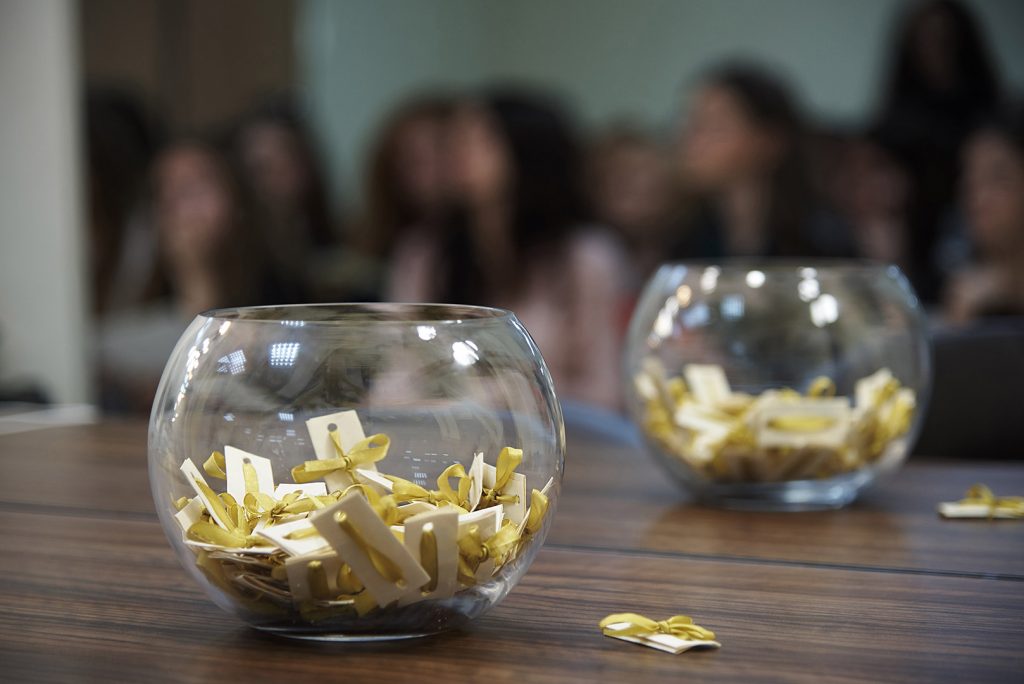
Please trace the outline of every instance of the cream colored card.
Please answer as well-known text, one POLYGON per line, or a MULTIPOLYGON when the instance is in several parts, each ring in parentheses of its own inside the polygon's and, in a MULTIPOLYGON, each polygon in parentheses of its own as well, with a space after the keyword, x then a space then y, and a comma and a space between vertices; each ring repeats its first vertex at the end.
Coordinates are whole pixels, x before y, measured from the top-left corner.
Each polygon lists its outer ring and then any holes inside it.
POLYGON ((295 492, 299 492, 306 496, 327 496, 327 485, 323 482, 311 482, 302 484, 286 483, 278 484, 274 490, 273 497, 278 500, 282 499, 287 495, 295 492))
POLYGON ((694 640, 685 640, 669 634, 655 634, 648 636, 622 636, 607 634, 612 638, 646 646, 668 653, 678 654, 694 648, 720 648, 721 644, 716 641, 694 640))
POLYGON ((888 383, 894 379, 894 377, 888 368, 883 368, 871 375, 858 380, 855 385, 855 405, 859 408, 867 409, 875 407, 882 391, 888 383))
POLYGON ((998 506, 994 510, 991 506, 984 504, 965 504, 957 502, 947 502, 938 504, 938 511, 944 518, 977 519, 986 519, 990 518, 1001 519, 1013 519, 1023 517, 1020 513, 1005 509, 1001 510, 998 506))
POLYGON ((226 521, 221 519, 217 513, 217 508, 222 508, 222 505, 217 507, 211 506, 206 494, 202 490, 197 483, 201 482, 208 487, 205 478, 192 461, 191 459, 186 459, 181 465, 180 470, 185 476, 189 484, 203 503, 204 507, 209 511, 212 519, 221 527, 231 532, 234 528, 226 521))
MULTIPOLYGON (((458 553, 457 539, 459 524, 459 516, 456 509, 448 507, 420 514, 406 520, 404 528, 404 545, 415 560, 423 566, 423 560, 421 556, 421 543, 423 532, 429 530, 433 532, 436 545, 437 569, 436 584, 432 591, 424 590, 422 586, 418 592, 411 592, 400 598, 400 605, 422 600, 451 597, 458 587, 458 553)), ((424 567, 424 571, 430 572, 429 568, 424 567)))
POLYGON ((414 501, 400 504, 398 510, 400 516, 400 520, 405 520, 413 516, 433 511, 438 510, 438 506, 425 501, 414 501))
POLYGON ((340 570, 343 564, 341 559, 332 551, 312 553, 305 555, 293 556, 285 560, 285 566, 290 590, 294 601, 299 602, 314 599, 309 577, 310 576, 309 565, 312 561, 318 561, 322 563, 328 589, 334 592, 339 592, 337 581, 340 570))
POLYGON ((298 556, 319 552, 329 547, 328 541, 318 534, 306 537, 306 532, 314 529, 308 517, 290 522, 274 525, 257 530, 256 533, 274 544, 291 555, 298 556), (294 534, 297 538, 292 538, 294 534))
MULTIPOLYGON (((523 474, 514 472, 507 483, 498 493, 504 496, 513 496, 517 499, 512 503, 503 503, 504 515, 516 525, 524 519, 526 511, 526 478, 523 474)), ((497 468, 488 464, 483 464, 483 486, 487 488, 493 488, 496 480, 497 468)))
MULTIPOLYGON (((503 506, 494 506, 459 516, 458 534, 459 538, 464 534, 475 524, 478 528, 479 535, 482 542, 490 539, 501 527, 503 516, 503 506)), ((475 574, 477 581, 483 581, 493 575, 496 560, 489 558, 480 564, 475 574)))
POLYGON ((363 495, 357 492, 351 492, 333 505, 311 515, 310 521, 334 549, 351 567, 354 573, 381 607, 388 605, 410 592, 419 592, 419 588, 431 579, 374 511, 363 495), (395 564, 401 574, 401 579, 393 581, 380 574, 363 544, 372 548, 395 564), (344 530, 337 519, 342 515, 362 539, 355 539, 344 530))
POLYGON ((483 489, 484 457, 483 453, 476 453, 474 457, 468 473, 467 473, 470 478, 470 483, 468 507, 468 511, 474 511, 479 504, 483 489))
POLYGON ((848 399, 844 397, 830 398, 804 398, 767 404, 761 407, 755 420, 757 437, 759 445, 766 448, 779 447, 801 448, 812 447, 841 448, 847 440, 852 417, 848 399), (787 422, 806 420, 810 421, 819 420, 823 423, 819 429, 810 424, 800 429, 788 429, 779 426, 787 422))
POLYGON ((394 483, 386 477, 377 471, 364 468, 360 468, 355 471, 357 477, 361 483, 375 488, 379 493, 388 494, 392 492, 394 483))
POLYGON ((688 389, 698 403, 706 405, 714 406, 728 401, 731 394, 731 389, 721 366, 710 364, 687 364, 684 368, 684 376, 688 389))
POLYGON ((226 446, 224 450, 227 492, 241 505, 247 493, 244 470, 245 464, 250 464, 255 471, 259 493, 270 495, 275 491, 272 463, 270 459, 258 456, 232 446, 226 446))
POLYGON ((197 496, 192 498, 182 509, 175 514, 175 519, 181 528, 183 533, 183 539, 188 540, 185 536, 191 526, 200 521, 202 513, 205 508, 201 499, 197 496))
POLYGON ((263 555, 270 555, 278 551, 277 547, 272 545, 248 547, 228 548, 215 544, 186 539, 185 544, 190 547, 209 551, 243 555, 252 555, 256 556, 263 555))
MULTIPOLYGON (((330 429, 333 425, 337 430, 342 449, 347 452, 366 437, 356 411, 348 410, 306 420, 306 424, 317 459, 322 460, 332 459, 340 456, 330 435, 330 429)), ((354 484, 354 480, 347 472, 339 470, 325 475, 324 480, 331 491, 341 491, 354 484)), ((374 464, 369 464, 363 469, 376 471, 374 464)))

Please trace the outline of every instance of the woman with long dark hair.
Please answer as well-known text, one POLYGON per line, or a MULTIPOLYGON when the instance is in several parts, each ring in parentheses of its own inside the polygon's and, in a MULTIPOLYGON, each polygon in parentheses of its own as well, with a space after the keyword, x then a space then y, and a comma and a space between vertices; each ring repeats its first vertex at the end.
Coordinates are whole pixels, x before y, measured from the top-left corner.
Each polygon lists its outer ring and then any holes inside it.
POLYGON ((931 0, 912 6, 896 26, 875 129, 892 142, 911 178, 909 250, 913 259, 911 276, 921 296, 930 302, 938 295, 941 284, 931 261, 943 221, 955 200, 960 149, 975 125, 998 108, 1001 96, 998 74, 977 21, 962 3, 951 0, 931 0))
POLYGON ((501 306, 515 311, 536 339, 562 395, 612 407, 618 405, 618 355, 624 292, 623 259, 619 246, 608 234, 588 223, 583 199, 581 157, 573 129, 559 107, 542 96, 521 90, 493 91, 460 106, 454 116, 450 137, 451 189, 456 205, 424 278, 410 298, 501 306))
POLYGON ((736 62, 711 71, 702 80, 685 123, 680 148, 680 163, 686 188, 696 196, 695 209, 674 250, 676 257, 781 256, 839 255, 848 249, 848 235, 816 202, 808 175, 804 126, 798 107, 782 81, 760 67, 736 62))

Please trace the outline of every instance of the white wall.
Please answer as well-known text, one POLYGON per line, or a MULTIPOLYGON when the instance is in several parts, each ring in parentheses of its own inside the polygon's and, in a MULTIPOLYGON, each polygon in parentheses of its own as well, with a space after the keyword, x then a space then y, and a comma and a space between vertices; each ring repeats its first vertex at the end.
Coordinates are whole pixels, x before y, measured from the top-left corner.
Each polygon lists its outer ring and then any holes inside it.
MULTIPOLYGON (((707 63, 736 54, 756 56, 789 73, 810 112, 826 119, 857 122, 871 110, 893 22, 905 3, 898 0, 344 0, 305 0, 299 24, 300 66, 316 121, 327 144, 339 187, 348 197, 358 193, 364 151, 379 119, 403 94, 435 84, 463 85, 503 77, 527 80, 555 88, 569 97, 586 124, 597 125, 624 117, 650 125, 666 125, 674 116, 685 88, 707 63)), ((1024 90, 1024 0, 969 0, 991 40, 1006 77, 1018 91, 1024 90)))
POLYGON ((91 395, 86 367, 87 343, 82 248, 82 228, 77 124, 78 106, 76 4, 63 0, 3 0, 0 4, 0 92, 4 101, 0 113, 0 379, 24 378, 38 380, 56 401, 69 402, 87 401, 91 395))

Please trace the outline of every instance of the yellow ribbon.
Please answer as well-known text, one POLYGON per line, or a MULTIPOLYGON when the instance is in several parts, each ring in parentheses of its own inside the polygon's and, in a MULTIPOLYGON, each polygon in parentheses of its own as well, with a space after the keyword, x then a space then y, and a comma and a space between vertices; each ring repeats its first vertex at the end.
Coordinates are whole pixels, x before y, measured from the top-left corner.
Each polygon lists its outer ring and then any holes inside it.
POLYGON ((834 397, 836 394, 836 387, 833 380, 826 376, 817 376, 811 383, 807 391, 808 397, 834 397))
POLYGON ((372 464, 385 458, 390 445, 390 440, 388 436, 383 434, 376 434, 362 440, 356 444, 346 453, 341 446, 337 431, 330 431, 330 435, 338 456, 330 459, 322 459, 307 461, 291 470, 291 474, 296 483, 306 483, 322 478, 328 474, 341 470, 351 473, 354 469, 372 464))
POLYGON ((465 511, 468 507, 468 498, 471 481, 461 463, 455 463, 446 468, 437 479, 438 490, 429 490, 415 483, 396 476, 384 475, 393 483, 392 494, 397 504, 415 501, 424 501, 435 505, 448 504, 461 508, 465 511), (453 476, 459 479, 457 488, 452 488, 450 480, 453 476))
POLYGON ((501 495, 500 493, 507 485, 523 459, 523 450, 505 446, 500 452, 497 462, 494 486, 490 488, 484 488, 479 508, 485 508, 499 504, 510 503, 517 503, 518 497, 514 495, 501 495))
POLYGON ((507 524, 486 540, 482 540, 478 525, 473 525, 457 540, 460 553, 459 564, 459 570, 460 580, 467 584, 475 583, 475 575, 480 565, 487 559, 492 559, 498 564, 502 563, 505 558, 519 540, 519 535, 517 527, 511 524, 507 524))
POLYGON ((312 560, 307 565, 307 577, 309 584, 311 594, 315 599, 326 600, 333 598, 327 579, 326 571, 321 560, 312 560))
POLYGON ((402 570, 391 558, 377 549, 365 539, 359 531, 348 518, 346 513, 340 513, 336 518, 336 522, 342 530, 354 543, 360 547, 371 561, 378 573, 390 582, 397 584, 404 581, 402 570))
POLYGON ((394 495, 381 495, 373 487, 361 483, 357 483, 350 486, 344 490, 342 496, 353 490, 358 491, 364 495, 370 505, 385 524, 389 526, 398 524, 399 520, 399 514, 396 500, 394 495))
POLYGON ((524 536, 531 536, 537 533, 542 527, 549 505, 549 501, 548 497, 538 490, 534 489, 531 494, 531 502, 530 507, 524 527, 524 536))
POLYGON ((204 463, 203 466, 204 471, 210 476, 222 480, 226 480, 226 466, 225 457, 223 453, 219 451, 214 451, 204 463))
POLYGON ((660 634, 666 634, 687 640, 711 641, 715 639, 715 633, 694 623, 689 616, 677 615, 661 621, 656 621, 641 615, 633 613, 611 614, 600 621, 599 626, 605 636, 635 636, 642 637, 660 634))
POLYGON ((429 582, 422 586, 422 591, 429 594, 437 589, 439 570, 437 543, 436 536, 432 530, 425 529, 421 532, 420 545, 420 564, 430 577, 429 582))
POLYGON ((989 487, 981 483, 970 486, 965 497, 957 503, 968 505, 982 505, 988 507, 990 517, 995 515, 997 511, 1016 517, 1024 517, 1024 497, 1018 496, 996 497, 989 487))

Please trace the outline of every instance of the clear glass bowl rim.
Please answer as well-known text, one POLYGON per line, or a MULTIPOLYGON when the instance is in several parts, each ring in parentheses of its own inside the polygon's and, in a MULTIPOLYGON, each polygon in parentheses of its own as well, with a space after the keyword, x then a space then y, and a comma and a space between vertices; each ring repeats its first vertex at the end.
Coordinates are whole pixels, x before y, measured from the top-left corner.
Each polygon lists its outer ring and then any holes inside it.
POLYGON ((489 324, 516 319, 510 310, 491 307, 440 303, 410 303, 358 302, 354 303, 326 303, 273 305, 221 308, 208 310, 199 314, 200 318, 249 324, 280 324, 284 322, 302 321, 306 326, 342 326, 365 325, 389 326, 398 325, 462 325, 489 324))
POLYGON ((698 269, 703 268, 716 268, 723 272, 736 273, 743 273, 753 270, 760 271, 768 275, 793 275, 804 277, 800 272, 804 269, 813 269, 822 273, 836 275, 852 273, 871 274, 898 272, 902 276, 902 271, 896 264, 866 259, 842 258, 807 258, 733 257, 720 259, 685 259, 661 262, 655 274, 664 270, 681 267, 698 269))

